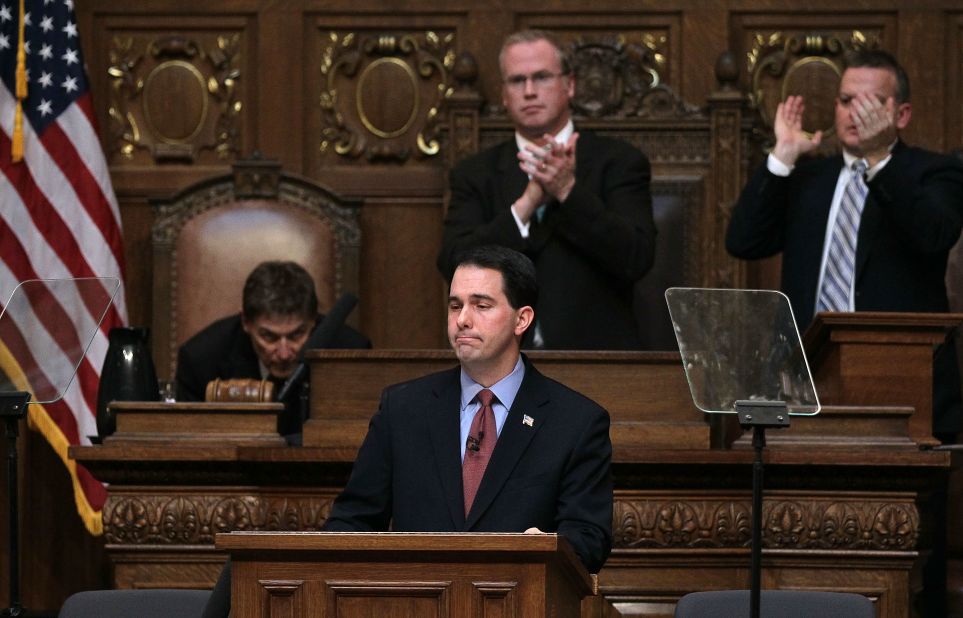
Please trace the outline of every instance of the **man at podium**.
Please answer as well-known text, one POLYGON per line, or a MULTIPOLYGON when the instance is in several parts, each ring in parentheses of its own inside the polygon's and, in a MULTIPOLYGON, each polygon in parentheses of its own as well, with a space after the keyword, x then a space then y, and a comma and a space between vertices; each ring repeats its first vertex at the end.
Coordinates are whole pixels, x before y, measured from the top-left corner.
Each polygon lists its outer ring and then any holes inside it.
MULTIPOLYGON (((328 531, 462 532, 556 532, 566 539, 590 573, 599 571, 611 551, 613 494, 608 413, 596 403, 540 373, 520 351, 522 337, 533 321, 538 289, 532 260, 509 248, 489 246, 471 249, 461 255, 451 283, 448 305, 448 336, 459 362, 459 367, 386 388, 357 457, 348 483, 334 504, 324 527, 328 531)), ((224 569, 203 616, 228 616, 230 581, 229 565, 224 569)))
POLYGON ((488 246, 468 250, 460 256, 450 287, 448 306, 448 337, 461 366, 385 389, 344 491, 335 502, 325 528, 334 531, 537 532, 556 532, 568 540, 588 570, 597 573, 610 552, 613 499, 608 413, 595 402, 542 375, 520 351, 522 336, 533 323, 537 288, 534 263, 522 254, 503 247, 488 246))

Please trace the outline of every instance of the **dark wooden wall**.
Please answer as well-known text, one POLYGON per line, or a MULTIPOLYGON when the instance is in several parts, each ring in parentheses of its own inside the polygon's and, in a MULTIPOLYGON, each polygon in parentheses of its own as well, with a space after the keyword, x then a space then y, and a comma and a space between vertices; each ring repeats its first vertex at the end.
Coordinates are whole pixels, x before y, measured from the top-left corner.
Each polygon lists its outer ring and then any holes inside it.
MULTIPOLYGON (((476 2, 337 0, 323 2, 258 0, 202 3, 168 0, 122 5, 110 0, 78 1, 78 19, 104 143, 122 211, 127 251, 127 294, 132 324, 152 324, 151 197, 165 196, 203 177, 226 171, 231 162, 256 150, 283 163, 284 169, 314 179, 345 195, 363 199, 360 325, 378 347, 436 347, 442 344, 442 282, 433 264, 440 240, 447 150, 444 133, 428 117, 432 108, 444 114, 446 106, 434 87, 459 83, 451 60, 465 50, 477 61, 476 86, 486 104, 500 104, 496 51, 504 35, 523 26, 554 29, 565 41, 619 37, 649 54, 661 80, 687 102, 701 107, 716 86, 714 67, 720 52, 731 49, 738 61, 743 86, 749 91, 749 69, 755 58, 815 33, 847 43, 859 39, 875 41, 901 56, 913 80, 914 120, 906 134, 907 140, 941 150, 963 145, 963 7, 951 0, 852 1, 842 13, 837 2, 713 1, 638 2, 629 6, 619 0, 533 4, 519 1, 476 2), (329 59, 370 35, 409 36, 425 59, 435 61, 429 76, 408 79, 397 66, 386 62, 360 79, 329 59), (333 111, 349 110, 359 97, 370 123, 392 137, 380 138, 365 129, 357 117, 335 118, 333 111), (438 138, 439 152, 427 155, 417 137, 438 138), (339 154, 337 144, 347 138, 357 138, 347 154, 339 154)), ((769 270, 752 267, 749 281, 767 281, 769 270)))
MULTIPOLYGON (((812 0, 802 3, 768 0, 676 0, 672 1, 558 0, 535 4, 518 0, 255 0, 118 2, 114 0, 77 0, 78 24, 92 86, 99 128, 123 216, 127 260, 126 289, 131 324, 150 325, 153 317, 151 229, 154 217, 149 199, 167 196, 198 180, 228 171, 232 162, 256 150, 283 163, 284 169, 320 182, 346 196, 361 199, 360 326, 377 347, 433 348, 443 346, 443 283, 433 264, 440 242, 449 145, 443 125, 446 89, 469 85, 483 97, 482 116, 497 118, 500 99, 496 53, 503 35, 522 27, 549 27, 568 42, 617 38, 640 49, 665 84, 690 105, 702 107, 717 86, 715 67, 721 51, 733 51, 744 92, 753 91, 749 76, 758 58, 783 48, 830 41, 876 41, 902 58, 913 83, 914 120, 905 134, 907 141, 941 151, 963 147, 963 6, 956 0, 812 0), (395 38, 384 45, 399 45, 406 36, 426 61, 426 74, 406 76, 397 64, 381 63, 361 84, 329 60, 382 32, 395 38), (477 63, 466 68, 453 60, 468 51, 477 63), (333 110, 355 109, 360 96, 363 110, 338 118, 333 110), (366 131, 361 115, 381 133, 366 131)), ((50 454, 32 444, 26 451, 24 484, 49 489, 24 491, 26 558, 24 587, 27 606, 55 608, 69 591, 95 586, 104 568, 101 550, 81 533, 66 480, 51 482, 59 471, 50 454)), ((741 269, 738 282, 770 287, 778 285, 772 261, 741 269)), ((655 173, 670 176, 685 165, 658 165, 655 173)), ((762 110, 775 104, 771 96, 758 101, 762 110)), ((732 170, 734 182, 745 170, 732 170)))

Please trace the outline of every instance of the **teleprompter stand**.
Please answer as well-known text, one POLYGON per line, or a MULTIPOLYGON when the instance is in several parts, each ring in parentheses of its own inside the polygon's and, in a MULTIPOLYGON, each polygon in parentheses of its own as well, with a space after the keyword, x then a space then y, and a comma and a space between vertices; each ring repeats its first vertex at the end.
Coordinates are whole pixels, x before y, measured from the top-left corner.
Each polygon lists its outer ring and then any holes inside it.
POLYGON ((762 526, 764 471, 763 452, 765 445, 765 429, 770 428, 782 428, 790 426, 788 408, 784 401, 759 401, 737 400, 735 404, 740 426, 744 429, 752 429, 753 433, 752 443, 754 451, 752 492, 751 555, 750 618, 760 618, 761 581, 762 526))
POLYGON ((709 414, 736 414, 742 428, 753 432, 752 530, 750 584, 750 617, 760 618, 764 464, 765 429, 788 427, 790 415, 813 415, 819 412, 819 403, 788 298, 776 291, 690 288, 669 288, 665 294, 693 402, 700 409, 709 414))
MULTIPOLYGON (((9 606, 0 612, 1 617, 20 617, 28 615, 21 602, 20 539, 17 445, 20 422, 27 416, 27 406, 31 403, 47 404, 59 401, 72 381, 78 366, 84 358, 119 287, 118 278, 80 278, 68 279, 29 280, 18 284, 0 306, 0 343, 7 353, 0 360, 0 414, 7 439, 7 482, 9 533, 9 606)), ((80 434, 85 435, 82 419, 77 421, 80 434)), ((94 420, 92 414, 88 420, 92 430, 94 420)))
POLYGON ((9 536, 9 591, 10 605, 0 615, 7 617, 19 617, 25 615, 21 603, 20 588, 18 478, 17 453, 17 440, 19 433, 19 423, 26 415, 27 404, 30 399, 30 392, 15 391, 0 393, 0 417, 3 418, 7 440, 7 481, 9 536))

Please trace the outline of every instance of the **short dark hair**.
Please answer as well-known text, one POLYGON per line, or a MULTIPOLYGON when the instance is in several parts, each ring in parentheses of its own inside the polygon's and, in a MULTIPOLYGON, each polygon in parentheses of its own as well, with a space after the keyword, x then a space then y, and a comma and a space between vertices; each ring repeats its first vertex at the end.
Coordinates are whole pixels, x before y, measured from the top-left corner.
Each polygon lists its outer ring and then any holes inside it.
POLYGON ((854 68, 875 68, 888 70, 896 76, 897 88, 894 99, 897 104, 910 102, 910 86, 908 77, 905 71, 892 54, 880 49, 858 49, 846 53, 843 60, 843 70, 854 68))
POLYGON ((303 267, 293 261, 265 261, 260 264, 250 273, 245 282, 242 297, 242 311, 245 319, 253 320, 263 316, 297 316, 312 320, 317 316, 318 304, 313 278, 303 267))
POLYGON ((505 247, 494 245, 468 248, 456 256, 456 269, 461 266, 472 266, 495 270, 502 274, 503 290, 512 308, 517 309, 526 306, 534 307, 538 297, 538 287, 535 267, 532 261, 522 253, 505 247))
POLYGON ((502 71, 503 59, 506 49, 511 46, 524 43, 532 43, 543 40, 547 42, 555 48, 559 62, 562 75, 570 75, 572 72, 572 67, 570 59, 563 47, 561 43, 555 35, 545 30, 535 29, 529 29, 512 33, 505 38, 500 49, 498 58, 499 62, 499 70, 502 71))

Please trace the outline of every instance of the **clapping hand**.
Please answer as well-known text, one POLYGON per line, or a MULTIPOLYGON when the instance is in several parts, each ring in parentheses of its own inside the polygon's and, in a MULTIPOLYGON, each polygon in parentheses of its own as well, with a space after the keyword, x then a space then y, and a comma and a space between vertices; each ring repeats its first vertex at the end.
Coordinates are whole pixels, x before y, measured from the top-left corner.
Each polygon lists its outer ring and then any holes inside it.
POLYGON ((822 138, 822 131, 818 131, 814 134, 810 135, 802 129, 802 119, 805 108, 802 96, 795 95, 787 97, 785 101, 778 104, 774 124, 776 144, 771 153, 784 164, 789 167, 793 167, 800 156, 815 149, 820 145, 822 138))

